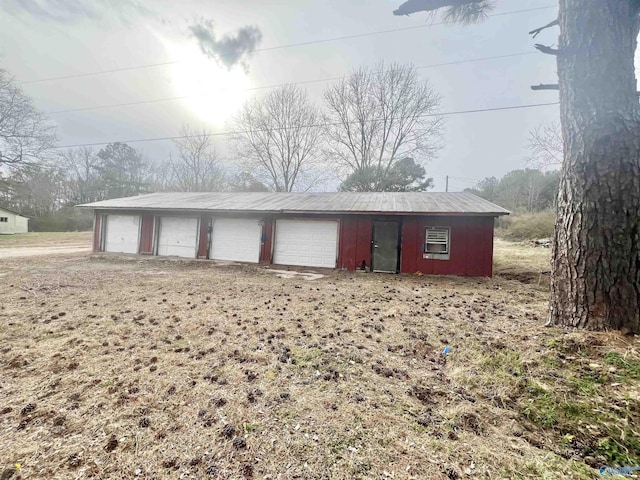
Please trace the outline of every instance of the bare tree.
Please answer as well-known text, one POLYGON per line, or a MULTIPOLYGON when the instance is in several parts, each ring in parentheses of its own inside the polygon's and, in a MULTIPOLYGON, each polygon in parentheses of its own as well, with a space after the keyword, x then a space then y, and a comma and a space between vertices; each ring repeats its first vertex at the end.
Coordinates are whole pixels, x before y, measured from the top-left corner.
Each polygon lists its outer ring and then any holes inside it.
MULTIPOLYGON (((636 0, 559 0, 559 18, 530 32, 534 37, 547 28, 559 27, 560 33, 556 48, 540 44, 534 45, 538 50, 555 58, 559 77, 557 84, 544 84, 533 89, 558 89, 559 93, 564 156, 558 198, 553 255, 549 323, 600 330, 611 329, 640 333, 640 109, 634 63, 640 26, 640 2, 636 0)), ((498 0, 407 0, 393 13, 401 15, 442 9, 452 20, 479 20, 498 0)))
POLYGON ((175 189, 173 181, 172 163, 173 159, 171 158, 154 162, 151 177, 151 187, 153 191, 171 191, 175 189))
POLYGON ((232 137, 237 155, 246 160, 246 167, 254 177, 276 191, 288 192, 307 187, 308 178, 318 163, 321 151, 322 131, 320 113, 310 102, 305 91, 295 86, 285 86, 272 91, 262 98, 256 97, 246 104, 234 121, 234 129, 238 132, 232 137))
POLYGON ((561 168, 563 159, 563 143, 561 127, 558 123, 552 123, 543 125, 530 132, 528 149, 529 148, 530 154, 526 161, 527 165, 541 170, 561 168))
POLYGON ((17 87, 12 79, 5 70, 0 69, 0 166, 16 167, 23 165, 39 163, 54 144, 56 140, 53 127, 45 116, 34 108, 30 99, 17 87))
POLYGON ((375 170, 383 179, 398 160, 408 157, 414 158, 418 164, 430 159, 438 150, 443 118, 436 114, 441 99, 432 89, 427 81, 422 80, 414 67, 394 63, 387 68, 382 62, 375 71, 365 67, 359 69, 327 90, 323 95, 329 111, 327 132, 329 147, 335 160, 351 174, 375 170))
POLYGON ((169 159, 174 185, 182 191, 193 192, 215 191, 221 188, 224 178, 214 147, 211 133, 204 130, 197 132, 185 124, 180 131, 181 138, 174 140, 178 151, 178 157, 169 159))
POLYGON ((81 147, 77 149, 68 149, 60 154, 60 167, 64 169, 70 185, 74 192, 75 201, 79 203, 85 203, 98 200, 100 196, 100 190, 98 174, 98 169, 101 161, 90 147, 81 147))
POLYGON ((56 165, 42 164, 26 164, 12 171, 12 175, 7 179, 13 184, 9 206, 29 215, 38 216, 50 215, 58 211, 69 203, 72 189, 69 188, 67 179, 63 170, 56 165))
POLYGON ((240 171, 234 175, 230 175, 228 183, 228 190, 234 192, 268 192, 269 190, 266 186, 256 179, 248 172, 244 171, 240 171))

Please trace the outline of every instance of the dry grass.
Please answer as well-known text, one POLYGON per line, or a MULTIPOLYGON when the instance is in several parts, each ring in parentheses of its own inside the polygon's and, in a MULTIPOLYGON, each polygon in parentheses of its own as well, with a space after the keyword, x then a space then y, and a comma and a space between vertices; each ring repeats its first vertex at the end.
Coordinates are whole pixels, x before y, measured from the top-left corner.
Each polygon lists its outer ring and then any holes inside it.
POLYGON ((85 244, 90 247, 92 242, 93 232, 28 232, 30 233, 11 235, 0 235, 0 248, 5 247, 25 247, 36 246, 40 247, 72 245, 80 245, 85 244))
POLYGON ((535 247, 529 242, 513 242, 496 238, 494 241, 494 270, 496 274, 505 278, 509 278, 526 283, 538 283, 542 285, 548 285, 549 280, 551 248, 535 247))
MULTIPOLYGON (((640 453, 636 447, 639 404, 637 382, 640 372, 636 340, 614 334, 570 333, 543 327, 547 294, 542 286, 498 277, 492 280, 331 272, 319 280, 281 279, 255 266, 213 266, 210 262, 76 255, 3 261, 0 276, 0 463, 0 470, 13 478, 56 479, 87 478, 349 479, 360 478, 400 479, 511 478, 596 479, 599 463, 638 462, 640 453)), ((499 245, 498 261, 509 262, 508 245, 499 245)))

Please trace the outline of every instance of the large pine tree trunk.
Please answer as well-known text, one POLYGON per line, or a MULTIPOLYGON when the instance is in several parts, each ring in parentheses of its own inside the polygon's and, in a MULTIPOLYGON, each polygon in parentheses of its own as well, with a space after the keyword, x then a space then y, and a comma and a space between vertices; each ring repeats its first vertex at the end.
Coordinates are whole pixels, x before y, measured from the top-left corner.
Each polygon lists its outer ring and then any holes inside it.
POLYGON ((565 156, 558 200, 558 214, 552 263, 550 321, 555 324, 593 329, 621 329, 639 333, 640 311, 640 113, 634 70, 634 56, 638 31, 638 0, 560 0, 560 36, 558 60, 562 126, 565 156))

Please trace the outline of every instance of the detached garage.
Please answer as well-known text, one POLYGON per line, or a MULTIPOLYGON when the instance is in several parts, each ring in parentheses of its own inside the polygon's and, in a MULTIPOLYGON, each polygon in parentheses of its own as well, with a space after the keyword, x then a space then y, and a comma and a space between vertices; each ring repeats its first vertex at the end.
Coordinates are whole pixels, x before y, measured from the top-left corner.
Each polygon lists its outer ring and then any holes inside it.
POLYGON ((81 205, 95 210, 94 251, 141 254, 319 268, 361 269, 374 272, 475 276, 492 276, 494 218, 510 213, 501 207, 468 193, 394 192, 372 193, 158 193, 81 205))

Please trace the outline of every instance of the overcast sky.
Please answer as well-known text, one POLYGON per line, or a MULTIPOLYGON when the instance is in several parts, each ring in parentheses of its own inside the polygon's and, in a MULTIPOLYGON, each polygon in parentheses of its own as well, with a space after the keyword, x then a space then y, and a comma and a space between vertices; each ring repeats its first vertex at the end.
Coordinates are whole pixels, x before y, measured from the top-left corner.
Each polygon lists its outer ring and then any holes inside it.
MULTIPOLYGON (((554 58, 534 51, 533 43, 556 44, 558 29, 549 29, 532 41, 527 32, 554 19, 557 11, 554 0, 499 0, 495 14, 536 8, 530 12, 493 16, 479 26, 443 26, 425 14, 397 18, 391 13, 403 0, 284 0, 269 2, 254 0, 155 0, 0 0, 0 65, 21 82, 175 61, 166 65, 103 74, 20 84, 41 111, 49 112, 186 96, 190 98, 137 105, 52 114, 57 126, 61 145, 121 141, 177 135, 182 124, 223 133, 228 119, 249 97, 267 91, 252 88, 338 77, 362 65, 374 66, 381 61, 411 63, 416 67, 512 54, 527 54, 498 59, 419 69, 442 97, 441 112, 449 112, 552 102, 557 101, 557 92, 532 92, 530 84, 557 82, 554 58), (222 50, 239 45, 265 50, 240 58, 211 59, 222 50), (269 48, 408 27, 420 28, 276 49, 269 48)), ((451 175, 450 190, 460 190, 487 176, 497 176, 524 166, 529 132, 541 124, 558 122, 558 106, 447 116, 443 151, 427 167, 428 174, 436 179, 436 191, 444 190, 444 175, 451 175)), ((154 159, 167 158, 172 145, 170 141, 130 143, 154 159)), ((317 105, 328 82, 304 84, 317 105)), ((220 151, 224 153, 224 137, 215 138, 220 151)))

